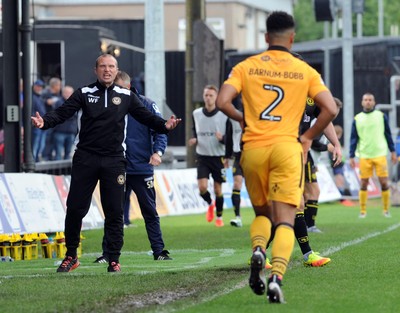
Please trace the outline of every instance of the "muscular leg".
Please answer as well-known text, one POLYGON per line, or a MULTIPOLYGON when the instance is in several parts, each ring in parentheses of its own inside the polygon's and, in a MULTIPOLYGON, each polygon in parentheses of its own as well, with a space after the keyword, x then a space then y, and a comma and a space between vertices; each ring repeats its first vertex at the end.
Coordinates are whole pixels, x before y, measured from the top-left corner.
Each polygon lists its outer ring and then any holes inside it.
POLYGON ((389 182, 388 177, 378 177, 381 186, 382 194, 382 198, 383 210, 384 214, 388 214, 389 209, 390 205, 390 195, 389 182))
POLYGON ((368 196, 367 188, 368 186, 368 182, 369 178, 362 178, 360 181, 359 201, 360 205, 360 211, 361 215, 360 216, 364 215, 365 217, 366 212, 366 208, 368 196))
POLYGON ((222 190, 222 184, 218 182, 214 181, 214 192, 216 196, 216 213, 217 217, 221 217, 223 213, 223 208, 224 200, 222 190))
POLYGON ((203 199, 208 204, 208 208, 206 214, 206 220, 211 223, 214 218, 214 212, 215 206, 212 200, 211 195, 207 188, 208 188, 208 178, 202 178, 198 179, 198 186, 200 194, 200 195, 203 199))
POLYGON ((280 277, 282 277, 286 271, 289 260, 293 250, 294 244, 294 232, 293 228, 295 215, 295 207, 289 204, 281 202, 273 201, 272 204, 272 213, 274 220, 274 224, 276 225, 275 232, 274 240, 272 244, 272 264, 271 275, 277 275, 280 277))
POLYGON ((231 198, 234 209, 235 218, 230 220, 230 224, 233 226, 238 227, 242 227, 242 224, 240 212, 241 194, 241 190, 243 182, 243 176, 241 175, 234 175, 233 178, 234 180, 232 194, 231 198))
POLYGON ((303 254, 304 255, 308 254, 308 253, 312 252, 311 248, 309 244, 309 239, 308 235, 306 222, 304 216, 304 199, 303 197, 301 203, 300 207, 296 209, 296 214, 294 222, 294 231, 296 239, 303 254))
POLYGON ((202 179, 198 179, 198 187, 200 195, 209 205, 213 202, 212 201, 211 196, 208 190, 208 179, 206 178, 200 178, 202 179))
POLYGON ((267 247, 268 243, 269 243, 272 231, 271 232, 272 226, 272 206, 266 204, 261 206, 253 206, 254 211, 256 216, 252 223, 250 227, 250 236, 253 250, 258 246, 263 247, 267 247))
POLYGON ((243 177, 240 175, 236 175, 232 178, 234 178, 234 181, 232 193, 232 203, 234 207, 234 212, 236 217, 240 217, 240 205, 241 199, 240 192, 242 187, 243 181, 243 177))
POLYGON ((304 210, 305 220, 308 227, 311 227, 315 226, 315 220, 317 215, 318 207, 318 199, 320 194, 320 190, 317 182, 313 182, 309 183, 306 183, 305 186, 304 194, 305 202, 305 212, 304 210))

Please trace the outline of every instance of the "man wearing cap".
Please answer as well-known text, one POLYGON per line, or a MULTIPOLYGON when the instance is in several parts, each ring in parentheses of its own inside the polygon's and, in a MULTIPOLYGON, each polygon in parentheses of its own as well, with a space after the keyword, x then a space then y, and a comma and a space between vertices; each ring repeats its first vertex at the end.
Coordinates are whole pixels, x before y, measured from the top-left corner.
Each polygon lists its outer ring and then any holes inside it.
MULTIPOLYGON (((43 116, 46 112, 46 108, 44 100, 41 96, 43 90, 45 86, 45 84, 40 78, 34 82, 32 89, 32 114, 38 112, 43 116)), ((32 152, 35 162, 38 162, 45 145, 46 139, 47 131, 43 131, 35 127, 32 127, 32 152)))

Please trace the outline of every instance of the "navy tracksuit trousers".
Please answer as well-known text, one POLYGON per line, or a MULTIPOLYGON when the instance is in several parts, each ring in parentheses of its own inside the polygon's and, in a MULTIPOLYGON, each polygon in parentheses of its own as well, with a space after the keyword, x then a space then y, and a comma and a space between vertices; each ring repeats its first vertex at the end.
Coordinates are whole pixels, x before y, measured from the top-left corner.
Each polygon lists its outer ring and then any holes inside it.
POLYGON ((156 208, 156 195, 154 185, 154 175, 131 175, 127 174, 126 179, 126 187, 125 206, 124 211, 125 219, 129 219, 129 214, 127 218, 126 213, 129 210, 131 189, 136 194, 142 215, 145 221, 145 225, 149 241, 154 255, 160 254, 164 249, 164 244, 161 230, 159 217, 156 208))

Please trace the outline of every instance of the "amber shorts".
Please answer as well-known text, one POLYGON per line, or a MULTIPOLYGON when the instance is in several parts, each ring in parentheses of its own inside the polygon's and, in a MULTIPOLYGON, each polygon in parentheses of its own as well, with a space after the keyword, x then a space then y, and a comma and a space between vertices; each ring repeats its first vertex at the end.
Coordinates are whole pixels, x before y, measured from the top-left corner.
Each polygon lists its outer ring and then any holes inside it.
POLYGON ((387 160, 386 156, 382 156, 380 157, 364 159, 366 158, 360 158, 359 163, 360 174, 360 178, 365 179, 369 178, 373 176, 373 171, 375 168, 376 175, 379 177, 388 177, 388 171, 387 160))
POLYGON ((298 207, 303 193, 304 185, 304 176, 303 153, 302 147, 300 143, 296 142, 290 143, 285 142, 278 143, 264 147, 247 150, 242 151, 241 163, 246 183, 246 187, 253 205, 258 206, 265 205, 269 200, 287 203, 298 207))

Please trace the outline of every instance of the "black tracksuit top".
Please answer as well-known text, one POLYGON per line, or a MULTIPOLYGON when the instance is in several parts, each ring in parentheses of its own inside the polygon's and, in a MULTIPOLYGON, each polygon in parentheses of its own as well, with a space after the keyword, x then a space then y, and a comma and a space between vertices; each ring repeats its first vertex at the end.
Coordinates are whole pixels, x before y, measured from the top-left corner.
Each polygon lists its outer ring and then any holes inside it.
POLYGON ((54 127, 56 125, 64 122, 76 112, 78 112, 78 134, 75 142, 78 149, 105 156, 120 156, 124 154, 125 148, 124 140, 125 141, 127 121, 127 114, 131 114, 136 120, 160 133, 169 133, 165 126, 165 120, 146 109, 136 95, 129 90, 120 87, 114 84, 107 88, 98 82, 94 83, 76 90, 60 107, 53 111, 49 112, 43 116, 44 123, 43 130, 54 127))

